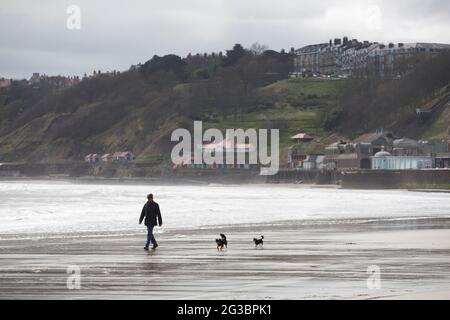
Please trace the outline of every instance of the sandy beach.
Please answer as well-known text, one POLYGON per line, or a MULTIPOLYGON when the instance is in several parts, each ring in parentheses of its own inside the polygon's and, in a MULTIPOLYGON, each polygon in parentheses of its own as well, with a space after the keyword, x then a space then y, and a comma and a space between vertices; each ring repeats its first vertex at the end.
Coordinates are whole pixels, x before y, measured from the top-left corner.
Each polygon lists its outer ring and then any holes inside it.
POLYGON ((157 250, 149 253, 143 250, 145 234, 86 236, 72 235, 30 240, 13 238, 0 241, 0 299, 255 299, 450 299, 450 218, 389 221, 346 220, 341 223, 329 224, 325 221, 311 225, 283 222, 274 225, 260 224, 222 228, 185 229, 165 231, 160 229, 157 235, 160 246, 157 250), (73 264, 81 269, 80 289, 68 290, 67 285, 67 268, 73 264), (378 266, 380 270, 379 289, 367 284, 369 266, 378 266), (221 233, 225 233, 229 240, 228 250, 217 252, 214 240, 221 233), (255 249, 251 239, 262 234, 266 237, 264 248, 255 249))

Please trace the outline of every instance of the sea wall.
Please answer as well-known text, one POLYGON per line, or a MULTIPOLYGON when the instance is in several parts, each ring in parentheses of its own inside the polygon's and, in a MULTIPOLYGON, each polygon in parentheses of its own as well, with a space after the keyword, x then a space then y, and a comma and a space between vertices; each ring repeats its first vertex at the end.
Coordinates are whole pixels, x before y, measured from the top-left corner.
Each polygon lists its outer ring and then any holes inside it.
POLYGON ((147 174, 147 172, 135 164, 117 163, 104 163, 100 164, 78 163, 5 163, 0 165, 0 176, 7 177, 7 176, 18 177, 35 177, 58 176, 78 177, 87 176, 108 178, 117 177, 131 177, 139 175, 141 173, 147 174))
POLYGON ((283 169, 280 169, 276 175, 271 176, 267 176, 267 183, 295 183, 318 184, 336 184, 339 178, 339 173, 335 171, 308 170, 283 169))
POLYGON ((11 163, 4 163, 0 165, 0 176, 7 177, 31 177, 54 176, 74 176, 88 174, 89 170, 89 166, 87 164, 79 163, 11 163))
POLYGON ((411 189, 415 188, 432 189, 450 189, 450 169, 404 170, 393 171, 389 170, 359 170, 342 172, 332 171, 313 171, 286 169, 280 169, 276 175, 270 176, 261 176, 258 169, 247 170, 243 169, 197 169, 181 168, 173 170, 166 167, 157 167, 153 165, 142 163, 102 163, 98 164, 78 163, 9 163, 0 165, 0 177, 71 177, 78 178, 83 177, 107 179, 120 179, 124 178, 139 179, 155 179, 166 182, 180 182, 229 183, 299 183, 324 185, 325 184, 341 184, 342 188, 355 189, 411 189))
POLYGON ((450 169, 427 169, 425 170, 362 170, 347 172, 343 172, 341 175, 341 184, 342 188, 354 189, 394 189, 398 188, 403 189, 418 188, 441 189, 450 189, 450 169))
POLYGON ((83 163, 9 163, 0 165, 0 177, 60 177, 83 178, 118 179, 145 179, 149 178, 159 180, 166 182, 184 182, 227 183, 262 183, 266 182, 266 176, 259 176, 259 170, 253 169, 249 170, 245 169, 195 169, 185 168, 173 169, 165 167, 156 167, 152 164, 140 163, 123 163, 112 162, 95 164, 83 163))

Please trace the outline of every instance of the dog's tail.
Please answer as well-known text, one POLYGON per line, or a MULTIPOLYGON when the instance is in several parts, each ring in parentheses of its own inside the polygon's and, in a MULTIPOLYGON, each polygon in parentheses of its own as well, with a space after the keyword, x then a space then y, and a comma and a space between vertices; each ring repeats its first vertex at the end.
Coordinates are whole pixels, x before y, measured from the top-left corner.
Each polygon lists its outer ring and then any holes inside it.
POLYGON ((221 238, 224 240, 226 240, 226 236, 224 234, 220 234, 221 238))
POLYGON ((261 235, 261 239, 264 239, 264 237, 265 236, 261 235))

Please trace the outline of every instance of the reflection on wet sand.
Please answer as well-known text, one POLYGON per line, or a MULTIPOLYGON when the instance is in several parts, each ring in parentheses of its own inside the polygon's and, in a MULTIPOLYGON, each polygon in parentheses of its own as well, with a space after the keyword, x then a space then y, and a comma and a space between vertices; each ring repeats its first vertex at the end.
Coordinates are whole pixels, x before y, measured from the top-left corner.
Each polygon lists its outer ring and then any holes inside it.
POLYGON ((80 238, 75 236, 61 238, 34 240, 8 240, 0 242, 0 298, 77 299, 93 298, 198 299, 317 299, 430 298, 450 298, 450 219, 417 220, 413 225, 399 221, 387 223, 348 221, 337 224, 305 225, 295 223, 272 225, 260 224, 249 227, 234 227, 218 229, 178 230, 159 235, 160 247, 154 251, 144 251, 142 244, 146 235, 117 236, 80 238), (81 273, 81 290, 68 290, 66 286, 68 265, 80 266, 81 273), (368 266, 378 266, 380 270, 381 286, 379 290, 367 288, 368 266), (219 232, 225 232, 229 241, 228 249, 217 252, 214 240, 219 232), (260 234, 265 234, 264 249, 255 249, 252 238, 260 234))

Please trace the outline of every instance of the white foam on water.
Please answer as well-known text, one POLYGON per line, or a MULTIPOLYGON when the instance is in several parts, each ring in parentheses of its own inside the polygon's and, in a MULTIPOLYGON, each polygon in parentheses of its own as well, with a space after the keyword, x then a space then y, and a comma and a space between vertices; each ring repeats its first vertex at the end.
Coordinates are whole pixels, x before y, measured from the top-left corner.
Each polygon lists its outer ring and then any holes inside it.
POLYGON ((121 233, 142 232, 143 226, 138 226, 138 218, 148 193, 153 193, 161 208, 165 228, 190 228, 241 224, 272 223, 283 221, 295 221, 336 220, 361 218, 366 219, 417 219, 425 217, 450 217, 450 203, 448 194, 410 192, 403 190, 345 190, 326 188, 311 188, 284 185, 223 185, 185 186, 75 183, 60 181, 1 181, 0 186, 0 236, 22 236, 41 234, 121 233))

